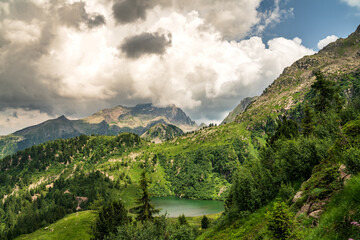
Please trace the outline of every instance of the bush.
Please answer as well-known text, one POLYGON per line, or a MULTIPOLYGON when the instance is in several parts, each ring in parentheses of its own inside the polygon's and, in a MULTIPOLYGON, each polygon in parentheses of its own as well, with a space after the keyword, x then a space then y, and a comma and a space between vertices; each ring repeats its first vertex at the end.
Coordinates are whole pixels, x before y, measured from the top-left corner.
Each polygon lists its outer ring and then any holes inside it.
POLYGON ((347 172, 351 174, 356 174, 360 172, 360 150, 356 148, 350 148, 344 152, 343 156, 345 163, 347 172))

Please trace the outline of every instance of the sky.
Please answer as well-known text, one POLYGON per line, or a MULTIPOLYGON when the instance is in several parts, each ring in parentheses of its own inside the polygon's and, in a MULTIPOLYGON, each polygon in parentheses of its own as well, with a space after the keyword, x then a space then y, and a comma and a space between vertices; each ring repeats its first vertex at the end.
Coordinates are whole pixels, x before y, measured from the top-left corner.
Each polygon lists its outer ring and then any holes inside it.
POLYGON ((83 118, 102 109, 119 105, 132 106, 142 103, 152 103, 156 106, 165 106, 173 104, 183 109, 197 123, 219 123, 244 98, 258 95, 279 76, 284 69, 303 56, 313 54, 323 47, 339 38, 345 38, 354 31, 360 23, 360 0, 131 0, 0 0, 0 135, 8 134, 20 129, 63 115, 71 119, 83 118))

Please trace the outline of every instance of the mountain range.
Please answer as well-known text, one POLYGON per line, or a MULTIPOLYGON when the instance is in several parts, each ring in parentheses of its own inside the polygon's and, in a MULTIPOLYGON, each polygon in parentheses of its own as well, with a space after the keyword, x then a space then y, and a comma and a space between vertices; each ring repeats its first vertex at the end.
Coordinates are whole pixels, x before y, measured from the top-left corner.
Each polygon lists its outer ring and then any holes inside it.
MULTIPOLYGON (((196 130, 199 126, 187 116, 183 110, 174 105, 170 105, 166 107, 158 107, 154 106, 150 103, 145 104, 139 104, 134 107, 119 106, 112 108, 102 110, 86 118, 78 120, 69 120, 64 115, 56 119, 49 120, 35 126, 28 127, 24 129, 17 131, 11 135, 0 137, 0 158, 31 146, 58 139, 65 139, 83 135, 116 135, 123 132, 135 133, 139 135, 143 134, 152 127, 160 123, 164 126, 170 124, 180 129, 175 132, 186 132, 196 130)), ((157 135, 162 139, 166 139, 170 135, 164 136, 157 135)))

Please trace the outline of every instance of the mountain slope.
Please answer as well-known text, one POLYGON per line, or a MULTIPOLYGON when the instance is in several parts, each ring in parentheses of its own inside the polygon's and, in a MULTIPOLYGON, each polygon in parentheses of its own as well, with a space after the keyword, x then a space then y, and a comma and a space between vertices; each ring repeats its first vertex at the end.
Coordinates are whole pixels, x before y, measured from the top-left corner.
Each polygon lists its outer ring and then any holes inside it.
POLYGON ((70 120, 63 116, 56 119, 50 120, 35 126, 29 127, 16 132, 10 136, 0 137, 0 158, 31 146, 61 138, 64 139, 75 137, 83 134, 88 135, 116 135, 123 132, 128 132, 140 135, 153 126, 159 123, 171 124, 180 128, 184 131, 191 131, 197 129, 197 124, 193 121, 179 108, 174 105, 166 107, 156 107, 151 104, 141 104, 134 107, 128 107, 120 106, 110 109, 104 109, 84 119, 76 120, 70 120))
POLYGON ((184 132, 179 128, 175 126, 170 124, 159 123, 148 129, 143 135, 142 133, 141 137, 147 140, 152 140, 156 143, 158 143, 177 137, 181 136, 184 132))
POLYGON ((265 122, 267 116, 275 117, 301 104, 310 90, 311 86, 315 80, 314 70, 320 69, 325 76, 333 81, 340 81, 350 74, 354 74, 360 67, 360 49, 359 45, 360 37, 360 27, 346 39, 339 39, 335 42, 331 43, 316 54, 302 58, 284 70, 282 74, 273 82, 253 104, 251 104, 245 113, 239 115, 236 119, 237 122, 249 121, 250 120, 254 122, 258 121, 265 122))
POLYGON ((224 124, 229 123, 235 121, 236 117, 240 114, 244 112, 246 112, 245 111, 249 105, 258 99, 258 97, 248 97, 244 99, 236 106, 236 107, 233 111, 229 113, 227 117, 223 120, 221 124, 224 124))

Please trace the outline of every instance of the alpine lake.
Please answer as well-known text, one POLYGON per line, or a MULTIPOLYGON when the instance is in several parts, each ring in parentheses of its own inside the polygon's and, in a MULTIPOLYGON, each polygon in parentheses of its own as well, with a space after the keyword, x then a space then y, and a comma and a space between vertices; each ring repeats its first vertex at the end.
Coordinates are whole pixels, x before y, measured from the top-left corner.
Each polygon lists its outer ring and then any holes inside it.
POLYGON ((187 217, 192 217, 218 213, 224 211, 224 202, 215 200, 197 200, 185 199, 174 196, 167 197, 152 198, 151 201, 154 207, 161 210, 159 214, 163 214, 167 213, 167 217, 177 217, 183 214, 187 217))

